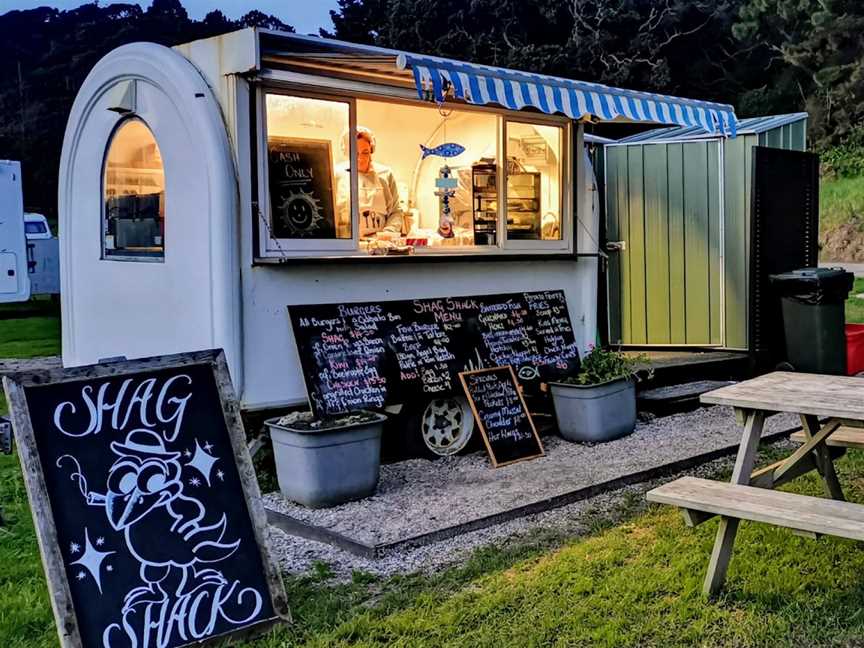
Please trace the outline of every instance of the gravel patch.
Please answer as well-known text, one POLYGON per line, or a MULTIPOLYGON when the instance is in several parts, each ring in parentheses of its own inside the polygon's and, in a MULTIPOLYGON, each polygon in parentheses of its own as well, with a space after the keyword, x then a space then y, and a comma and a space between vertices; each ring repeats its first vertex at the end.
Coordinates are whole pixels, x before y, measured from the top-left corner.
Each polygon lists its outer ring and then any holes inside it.
MULTIPOLYGON (((731 408, 710 407, 638 423, 633 435, 615 441, 591 446, 566 442, 555 435, 543 438, 547 456, 495 469, 491 468, 487 455, 482 452, 436 460, 415 459, 382 466, 378 491, 372 497, 326 509, 309 509, 284 499, 278 492, 265 495, 265 505, 305 523, 330 530, 366 545, 388 544, 450 527, 533 503, 565 495, 579 489, 737 444, 742 436, 731 408)), ((767 419, 764 435, 787 430, 799 425, 795 415, 781 414, 767 419)))
MULTIPOLYGON (((508 521, 499 525, 463 534, 431 545, 397 549, 378 559, 366 559, 338 549, 330 545, 297 538, 272 527, 270 537, 271 549, 285 572, 299 575, 311 572, 315 563, 326 563, 333 572, 333 582, 347 582, 356 571, 381 577, 387 577, 399 574, 433 573, 464 562, 479 548, 494 544, 501 548, 516 547, 530 543, 536 544, 541 534, 548 538, 547 542, 552 546, 589 534, 596 528, 598 520, 614 524, 646 508, 648 504, 644 496, 647 491, 678 476, 672 475, 629 486, 563 507, 508 521)), ((721 458, 680 473, 707 478, 715 477, 719 472, 731 470, 735 456, 721 458)), ((773 447, 786 448, 790 452, 798 445, 786 440, 774 442, 773 447)))

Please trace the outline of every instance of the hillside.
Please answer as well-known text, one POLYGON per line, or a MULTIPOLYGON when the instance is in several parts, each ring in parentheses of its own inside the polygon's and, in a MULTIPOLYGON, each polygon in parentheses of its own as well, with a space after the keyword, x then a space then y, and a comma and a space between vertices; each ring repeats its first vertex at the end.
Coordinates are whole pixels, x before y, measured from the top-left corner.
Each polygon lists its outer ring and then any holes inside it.
POLYGON ((827 261, 864 262, 864 129, 856 128, 836 146, 821 150, 822 176, 820 192, 820 241, 821 247, 820 260, 827 261))

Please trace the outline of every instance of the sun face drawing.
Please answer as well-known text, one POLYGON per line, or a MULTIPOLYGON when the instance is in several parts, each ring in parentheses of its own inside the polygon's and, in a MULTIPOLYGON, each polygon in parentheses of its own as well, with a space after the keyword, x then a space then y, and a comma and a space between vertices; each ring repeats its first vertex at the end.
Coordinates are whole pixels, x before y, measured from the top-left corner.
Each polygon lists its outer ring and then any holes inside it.
POLYGON ((279 208, 283 223, 289 228, 293 235, 298 236, 310 235, 319 229, 321 223, 324 219, 321 213, 319 201, 310 193, 301 190, 289 194, 282 202, 279 208))

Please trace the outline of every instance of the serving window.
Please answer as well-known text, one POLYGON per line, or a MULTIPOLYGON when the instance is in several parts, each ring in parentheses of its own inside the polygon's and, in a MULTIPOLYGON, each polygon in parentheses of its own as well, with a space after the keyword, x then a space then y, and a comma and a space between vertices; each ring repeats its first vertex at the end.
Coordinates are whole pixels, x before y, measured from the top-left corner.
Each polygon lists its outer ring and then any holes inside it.
POLYGON ((393 101, 289 94, 263 91, 263 135, 260 143, 262 208, 258 216, 262 256, 485 254, 524 250, 572 252, 572 200, 564 194, 569 170, 569 123, 559 119, 512 118, 500 111, 447 108, 393 101))

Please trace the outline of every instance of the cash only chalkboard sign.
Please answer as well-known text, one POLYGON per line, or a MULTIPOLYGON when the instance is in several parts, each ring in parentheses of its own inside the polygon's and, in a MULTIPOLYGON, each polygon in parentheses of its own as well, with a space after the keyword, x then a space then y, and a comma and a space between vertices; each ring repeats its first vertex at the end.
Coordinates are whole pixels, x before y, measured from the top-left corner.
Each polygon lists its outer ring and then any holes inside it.
POLYGON ((512 367, 510 365, 458 373, 494 468, 545 455, 543 447, 523 398, 512 367))
POLYGON ((7 375, 3 378, 62 647, 128 646, 162 648, 207 643, 255 633, 290 617, 278 571, 268 555, 266 518, 222 351, 208 351, 150 359, 7 375))
POLYGON ((270 136, 268 140, 269 195, 273 218, 272 225, 274 238, 332 238, 336 236, 332 154, 329 140, 313 140, 270 136))

